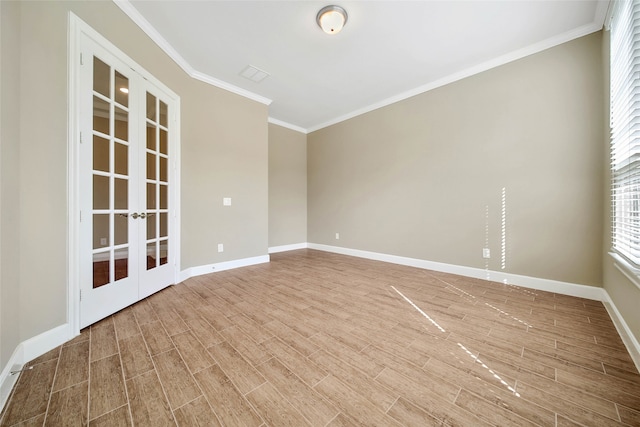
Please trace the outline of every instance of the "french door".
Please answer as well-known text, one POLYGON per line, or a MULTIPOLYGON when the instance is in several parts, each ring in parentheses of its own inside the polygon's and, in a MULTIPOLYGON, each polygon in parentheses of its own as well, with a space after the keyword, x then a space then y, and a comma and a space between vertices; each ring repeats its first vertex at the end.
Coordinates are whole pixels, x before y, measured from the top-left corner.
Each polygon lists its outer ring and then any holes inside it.
POLYGON ((81 37, 80 94, 79 200, 81 209, 79 234, 80 300, 80 327, 85 327, 175 282, 177 263, 175 239, 175 152, 179 103, 173 93, 163 86, 144 77, 132 68, 131 64, 110 49, 84 35, 81 37))

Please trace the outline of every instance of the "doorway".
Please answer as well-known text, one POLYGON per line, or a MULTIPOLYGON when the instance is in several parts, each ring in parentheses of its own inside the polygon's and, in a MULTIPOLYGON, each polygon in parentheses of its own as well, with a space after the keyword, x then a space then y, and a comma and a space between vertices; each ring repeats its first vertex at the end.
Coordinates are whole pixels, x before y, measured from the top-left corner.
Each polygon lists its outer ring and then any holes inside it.
POLYGON ((128 306, 176 282, 179 269, 179 246, 177 241, 179 120, 179 97, 80 20, 80 24, 81 31, 77 32, 79 52, 77 68, 77 121, 79 136, 77 169, 74 175, 78 180, 77 200, 79 211, 77 238, 74 243, 77 250, 79 299, 79 328, 83 328, 128 306))

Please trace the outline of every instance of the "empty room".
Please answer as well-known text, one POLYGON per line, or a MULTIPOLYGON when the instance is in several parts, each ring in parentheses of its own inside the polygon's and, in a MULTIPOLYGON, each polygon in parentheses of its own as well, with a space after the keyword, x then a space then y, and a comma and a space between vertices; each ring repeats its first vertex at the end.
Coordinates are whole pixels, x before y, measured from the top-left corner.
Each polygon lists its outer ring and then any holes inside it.
POLYGON ((0 426, 429 426, 640 426, 640 138, 639 80, 640 2, 599 0, 447 1, 186 1, 176 0, 0 1, 0 426))

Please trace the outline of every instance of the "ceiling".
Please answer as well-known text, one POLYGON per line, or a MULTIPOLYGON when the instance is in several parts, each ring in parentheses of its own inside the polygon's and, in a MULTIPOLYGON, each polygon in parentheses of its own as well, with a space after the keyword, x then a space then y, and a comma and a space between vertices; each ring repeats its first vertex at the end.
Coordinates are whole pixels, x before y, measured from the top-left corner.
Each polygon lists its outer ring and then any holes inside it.
POLYGON ((259 1, 113 0, 191 76, 269 105, 269 121, 303 132, 309 132, 576 38, 601 30, 610 1, 545 0, 523 1, 334 1, 259 1), (328 4, 338 4, 348 11, 348 23, 338 35, 329 35, 322 32, 315 22, 317 12, 328 4), (239 75, 249 64, 269 74, 263 81, 255 82, 239 75))

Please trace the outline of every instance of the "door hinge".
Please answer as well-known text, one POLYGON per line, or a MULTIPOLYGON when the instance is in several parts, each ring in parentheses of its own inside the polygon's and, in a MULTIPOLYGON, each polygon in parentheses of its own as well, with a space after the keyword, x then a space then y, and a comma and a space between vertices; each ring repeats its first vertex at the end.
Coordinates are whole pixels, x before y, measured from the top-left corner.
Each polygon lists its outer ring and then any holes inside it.
POLYGON ((82 290, 80 290, 80 301, 82 301, 82 290))
POLYGON ((84 143, 83 142, 83 134, 81 131, 79 137, 80 144, 84 143))
POLYGON ((83 55, 84 54, 80 53, 80 64, 83 65, 83 55))
POLYGON ((82 211, 80 211, 79 214, 79 219, 81 223, 82 221, 82 211))

